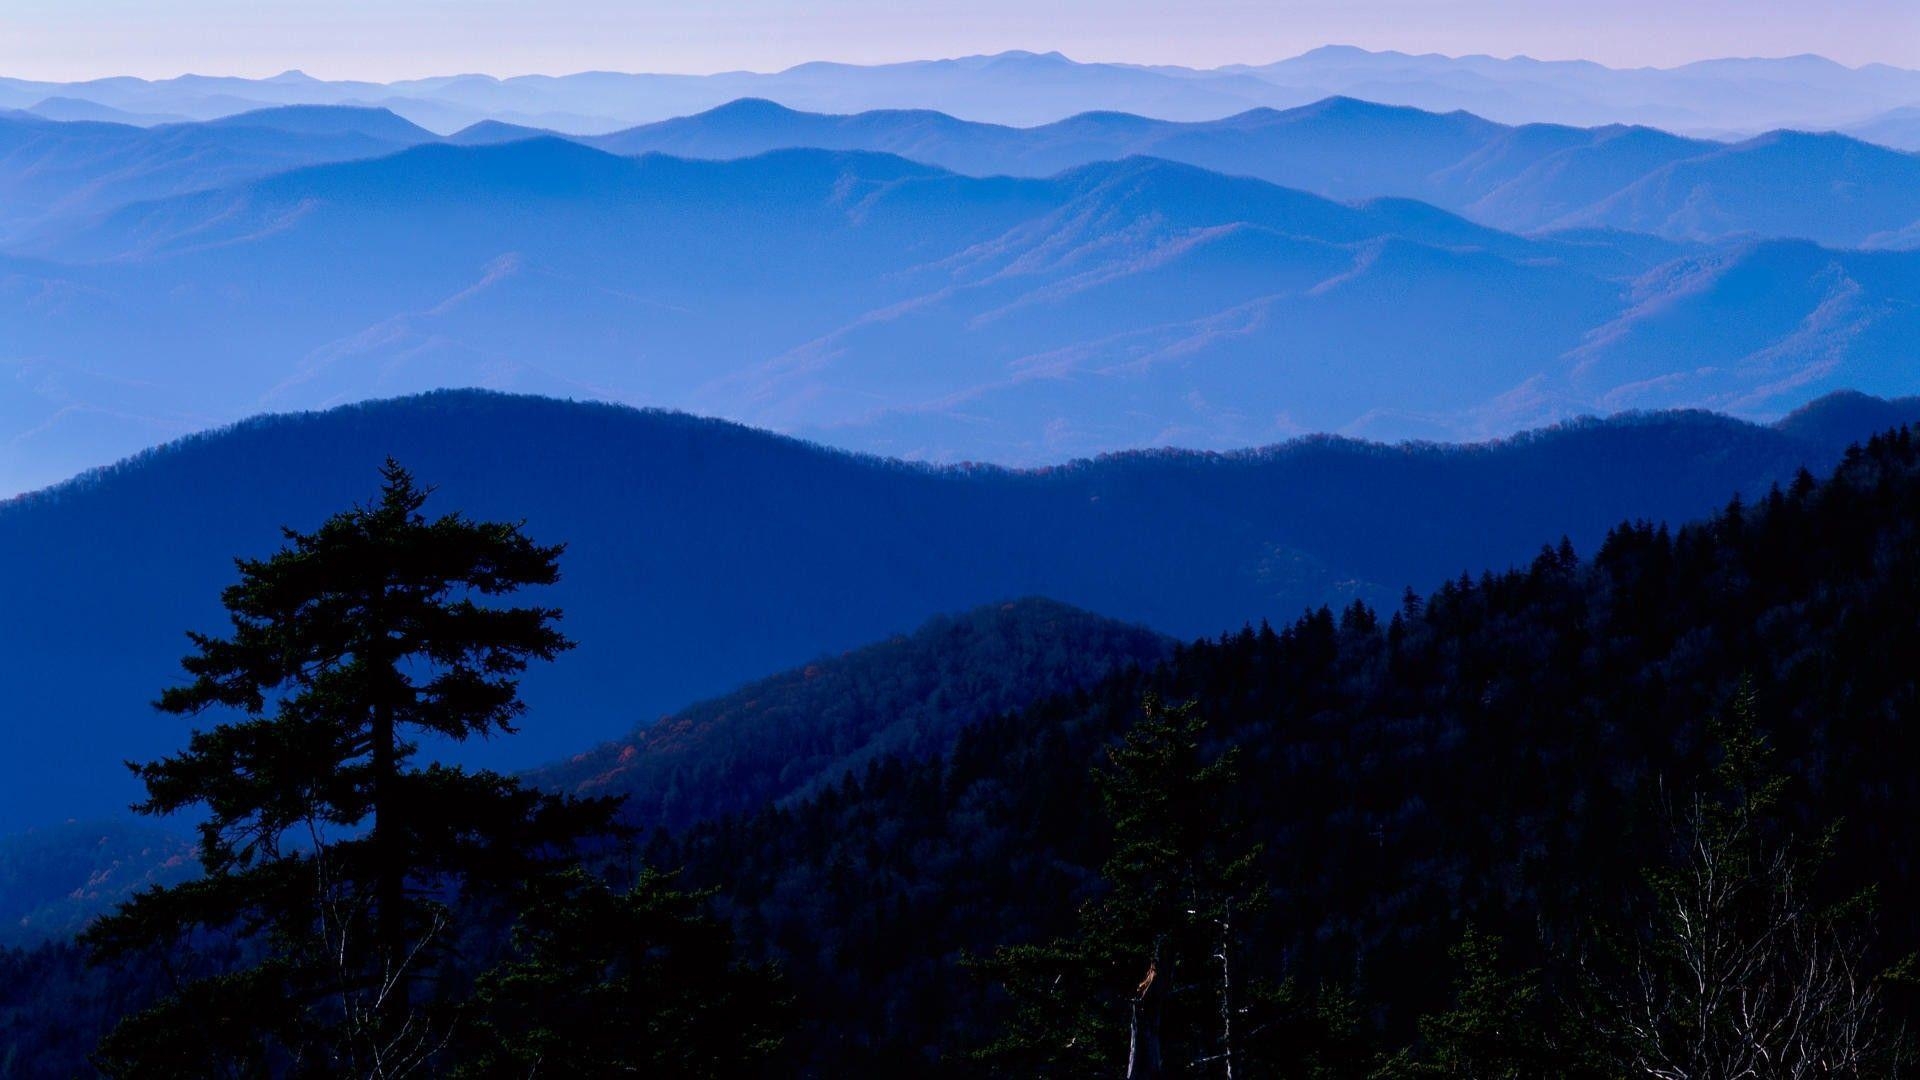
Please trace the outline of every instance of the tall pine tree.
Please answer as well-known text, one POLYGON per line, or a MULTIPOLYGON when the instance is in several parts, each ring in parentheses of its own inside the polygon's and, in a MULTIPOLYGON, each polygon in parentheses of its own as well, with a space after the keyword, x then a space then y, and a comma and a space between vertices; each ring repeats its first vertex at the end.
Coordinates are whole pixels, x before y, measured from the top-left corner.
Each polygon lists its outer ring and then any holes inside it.
POLYGON ((501 900, 573 862, 578 841, 610 829, 612 802, 553 799, 496 774, 416 762, 421 738, 451 741, 511 733, 524 711, 517 680, 532 661, 549 661, 570 647, 555 609, 491 602, 518 589, 555 583, 562 547, 536 544, 517 525, 422 514, 429 493, 390 459, 379 500, 338 513, 310 534, 287 530, 285 547, 267 559, 238 561, 239 579, 222 596, 233 626, 227 637, 193 634, 187 685, 167 690, 158 703, 163 711, 189 716, 220 708, 239 715, 193 734, 184 753, 132 767, 147 788, 142 814, 198 811, 203 880, 144 893, 89 931, 88 941, 102 957, 143 950, 202 958, 177 974, 173 993, 158 1006, 124 1021, 104 1042, 97 1061, 114 1075, 401 1075, 430 1064, 446 1043, 453 1005, 440 966, 459 936, 508 919, 501 900), (210 941, 229 959, 208 960, 210 941))

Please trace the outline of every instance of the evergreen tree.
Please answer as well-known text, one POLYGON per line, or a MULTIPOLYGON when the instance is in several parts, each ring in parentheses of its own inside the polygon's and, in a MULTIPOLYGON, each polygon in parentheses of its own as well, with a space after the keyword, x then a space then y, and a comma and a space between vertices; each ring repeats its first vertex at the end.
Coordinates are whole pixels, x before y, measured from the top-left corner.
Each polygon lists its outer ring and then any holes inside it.
POLYGON ((1410 1075, 1468 1080, 1530 1080, 1534 1077, 1587 1075, 1555 1044, 1553 1004, 1543 992, 1541 973, 1535 969, 1517 973, 1502 972, 1500 939, 1470 927, 1449 952, 1458 966, 1451 1010, 1422 1018, 1418 1026, 1425 1055, 1407 1071, 1410 1075))
POLYGON ((1143 716, 1112 749, 1096 780, 1114 843, 1101 872, 1107 892, 1082 910, 1079 933, 1071 940, 1003 948, 975 965, 1006 988, 1013 1014, 1005 1033, 976 1056, 1006 1071, 1092 1076, 1247 1075, 1248 1013, 1261 988, 1237 968, 1243 959, 1237 919, 1261 902, 1252 869, 1259 852, 1232 822, 1232 793, 1238 777, 1234 751, 1215 752, 1205 745, 1206 723, 1194 702, 1168 708, 1155 696, 1146 697, 1143 716))
POLYGON ((633 1074, 692 1078, 737 1076, 763 1064, 781 1045, 788 1010, 774 972, 735 963, 730 931, 705 912, 705 896, 676 889, 669 875, 646 869, 627 892, 617 892, 578 869, 540 883, 514 930, 515 955, 482 977, 469 1008, 470 1023, 458 1076, 591 1077, 633 1074))
POLYGON ((510 732, 523 712, 517 679, 532 660, 550 661, 572 644, 557 630, 558 610, 484 602, 557 579, 561 547, 535 544, 517 525, 422 515, 429 494, 391 460, 378 501, 337 514, 311 533, 286 531, 286 547, 265 560, 238 560, 239 580, 222 595, 233 625, 229 636, 191 635, 195 650, 182 663, 193 681, 162 694, 160 709, 186 716, 221 707, 241 715, 193 734, 184 753, 131 767, 149 792, 137 811, 158 815, 197 809, 204 877, 184 886, 146 891, 86 936, 100 958, 144 951, 192 956, 211 941, 233 950, 236 960, 209 972, 182 972, 163 1002, 122 1022, 102 1043, 97 1062, 111 1075, 402 1075, 430 1063, 448 1038, 450 1007, 441 968, 457 938, 493 918, 515 890, 573 862, 578 841, 610 828, 611 802, 562 800, 539 794, 497 774, 415 763, 421 737, 455 741, 510 732))

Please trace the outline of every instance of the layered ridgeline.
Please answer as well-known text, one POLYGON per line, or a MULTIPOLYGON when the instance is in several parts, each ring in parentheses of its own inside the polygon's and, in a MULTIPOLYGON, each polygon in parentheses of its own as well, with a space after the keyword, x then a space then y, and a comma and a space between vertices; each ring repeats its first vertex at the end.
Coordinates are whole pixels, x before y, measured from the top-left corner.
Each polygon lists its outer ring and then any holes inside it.
POLYGON ((7 701, 13 752, 0 761, 0 829, 116 811, 136 793, 120 761, 151 758, 179 745, 184 725, 152 714, 147 703, 178 678, 187 629, 220 630, 219 590, 234 578, 232 557, 272 551, 283 527, 310 528, 333 509, 363 498, 383 456, 393 454, 438 488, 441 503, 483 518, 526 519, 531 536, 570 544, 553 597, 580 649, 529 679, 527 731, 509 741, 465 748, 466 760, 516 768, 559 759, 674 709, 774 672, 910 630, 932 616, 1022 596, 1043 596, 1183 638, 1359 598, 1384 604, 1474 567, 1521 563, 1564 533, 1583 551, 1623 518, 1689 519, 1738 490, 1757 495, 1804 464, 1824 468, 1850 441, 1917 413, 1913 403, 1837 397, 1770 428, 1693 412, 1586 421, 1477 447, 1385 446, 1322 437, 1240 454, 1146 452, 1034 471, 925 467, 850 455, 724 423, 658 412, 470 392, 450 392, 307 415, 266 418, 175 444, 43 493, 0 504, 1 700, 7 701))
MULTIPOLYGON (((887 152, 972 175, 1042 176, 1100 161, 1147 155, 1344 199, 1390 196, 1420 199, 1493 227, 1513 231, 1611 228, 1695 241, 1754 236, 1803 238, 1835 246, 1915 246, 1920 215, 1920 157, 1841 135, 1778 131, 1732 143, 1684 137, 1643 126, 1502 125, 1463 111, 1445 114, 1334 97, 1290 110, 1260 109, 1213 121, 1179 123, 1119 113, 1091 113, 1028 129, 962 121, 940 113, 900 111, 828 116, 799 112, 768 101, 738 101, 710 111, 580 141, 622 154, 657 152, 689 157, 729 158, 799 147, 887 152)), ((528 137, 528 131, 491 126, 456 135, 456 141, 500 141, 528 137)))
POLYGON ((968 177, 887 154, 793 149, 729 162, 619 156, 549 137, 489 146, 422 145, 377 159, 314 166, 235 186, 133 204, 0 257, 0 326, 22 372, 0 415, 0 490, 25 490, 185 432, 252 414, 452 386, 483 386, 683 408, 893 456, 1022 464, 1149 445, 1237 448, 1319 430, 1373 437, 1485 438, 1591 411, 1700 406, 1771 418, 1835 388, 1907 394, 1920 252, 1828 250, 1801 240, 1765 240, 1708 250, 1606 229, 1520 238, 1406 199, 1348 203, 1150 157, 1090 164, 1045 178, 968 177))
MULTIPOLYGON (((989 124, 926 109, 830 114, 801 112, 766 100, 740 99, 707 111, 574 141, 621 155, 656 153, 709 160, 749 157, 780 149, 823 149, 887 153, 969 175, 1041 177, 1099 162, 1146 155, 1341 199, 1413 197, 1508 232, 1616 227, 1684 241, 1789 236, 1841 247, 1915 245, 1910 229, 1920 218, 1920 158, 1860 138, 1779 130, 1740 140, 1715 141, 1636 126, 1506 125, 1466 112, 1439 113, 1337 97, 1289 109, 1257 109, 1214 120, 1177 122, 1118 112, 1087 113, 1031 128, 989 124)), ((0 240, 21 244, 130 203, 245 182, 296 167, 379 156, 442 138, 382 108, 304 105, 257 110, 203 123, 170 123, 148 128, 101 121, 64 122, 30 113, 0 114, 0 240)), ((559 133, 487 120, 443 138, 460 146, 492 145, 559 133)), ((1896 115, 1882 125, 1899 142, 1896 115)))
MULTIPOLYGON (((1010 1018, 1003 1001, 963 957, 1071 931, 1084 905, 1107 894, 1100 875, 1114 834, 1093 782, 1116 738, 1138 722, 1144 695, 1195 702, 1205 725, 1203 757, 1234 748, 1237 777, 1207 804, 1209 835, 1227 850, 1256 850, 1254 904, 1234 908, 1234 986, 1293 983, 1291 996, 1250 997, 1241 1037, 1288 1060, 1333 1051, 1341 1062, 1315 1075, 1360 1076, 1403 1047, 1425 1061, 1447 1045, 1484 1057, 1539 1046, 1510 1026, 1594 1006, 1576 989, 1577 945, 1598 925, 1629 933, 1647 915, 1644 868, 1661 865, 1672 836, 1665 815, 1705 785, 1741 698, 1785 780, 1772 821, 1806 839, 1841 821, 1824 875, 1795 882, 1822 900, 1877 886, 1877 930, 1865 955, 1868 973, 1920 945, 1911 817, 1920 805, 1911 710, 1920 564, 1920 444, 1905 430, 1850 454, 1829 483, 1802 473, 1781 489, 1684 528, 1623 524, 1588 558, 1548 547, 1522 569, 1467 577, 1377 611, 1358 604, 1183 647, 1154 671, 1131 667, 1088 689, 958 726, 936 759, 915 746, 762 812, 708 822, 652 843, 647 858, 714 887, 749 956, 778 960, 791 982, 798 1027, 780 1071, 824 1075, 974 1073, 966 1053, 987 1046, 1010 1018), (1501 939, 1501 957, 1447 1029, 1413 1022, 1446 1007, 1457 966, 1445 955, 1469 928, 1501 939)), ((60 947, 1 955, 0 1037, 15 1060, 78 1067, 88 1038, 144 993, 138 972, 115 983, 60 947)), ((989 674, 1015 670, 991 642, 1007 624, 1093 625, 1052 605, 1027 605, 932 627, 909 641, 859 653, 814 678, 845 687, 850 670, 904 665, 903 692, 888 700, 903 718, 942 714, 941 691, 979 662, 989 674), (951 665, 937 655, 956 640, 965 659, 951 665)), ((764 763, 751 752, 729 760, 727 716, 755 710, 754 697, 708 707, 689 728, 720 787, 734 774, 751 787, 764 763)), ((812 710, 804 672, 754 690, 801 704, 782 740, 831 740, 850 730, 842 710, 812 710)), ((1112 987, 1085 1005, 1107 1010, 1104 1039, 1125 1028, 1125 987, 1112 987)), ((1913 1001, 1895 985, 1883 987, 1891 1035, 1913 1017, 1913 1001)), ((609 787, 599 773, 570 780, 585 791, 609 787)), ((1795 944, 1761 941, 1791 958, 1795 944)))
POLYGON ((737 71, 704 76, 603 72, 499 78, 475 73, 383 83, 317 79, 295 70, 265 79, 191 75, 157 81, 122 77, 67 84, 0 78, 0 106, 41 115, 152 124, 180 118, 216 118, 269 105, 314 104, 381 106, 445 133, 482 120, 592 133, 699 111, 742 97, 764 97, 798 108, 837 113, 876 109, 938 109, 971 119, 1023 125, 1042 124, 1087 111, 1124 111, 1181 121, 1215 119, 1258 106, 1286 108, 1341 94, 1441 111, 1464 109, 1509 122, 1544 121, 1578 124, 1636 123, 1707 133, 1857 125, 1920 101, 1920 73, 1877 63, 1853 68, 1816 56, 1708 60, 1672 68, 1613 69, 1592 62, 1377 52, 1329 45, 1277 62, 1206 69, 1077 62, 1059 54, 1024 51, 875 65, 812 62, 769 74, 737 71))

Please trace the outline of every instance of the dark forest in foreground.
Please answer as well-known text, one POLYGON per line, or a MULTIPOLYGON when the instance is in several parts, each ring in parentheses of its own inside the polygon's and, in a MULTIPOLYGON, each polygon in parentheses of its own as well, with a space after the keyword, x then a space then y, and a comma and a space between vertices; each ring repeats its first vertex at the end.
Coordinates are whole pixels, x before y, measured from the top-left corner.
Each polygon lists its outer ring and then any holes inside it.
MULTIPOLYGON (((402 908, 350 979, 315 973, 307 950, 326 925, 297 887, 318 865, 295 846, 214 867, 254 877, 237 907, 210 903, 231 881, 134 909, 90 937, 122 954, 105 968, 66 945, 6 956, 4 1021, 9 1075, 70 1075, 122 1012, 162 1000, 175 976, 220 975, 213 987, 295 987, 300 994, 247 996, 232 1016, 236 1060, 286 1071, 305 1061, 330 1074, 366 1033, 390 1035, 410 1017, 447 1036, 421 1058, 434 1071, 507 1076, 562 1044, 583 1055, 575 1076, 626 1064, 679 1071, 1113 1073, 1132 1049, 1177 1075, 1309 1075, 1629 1075, 1679 1046, 1707 1048, 1675 1075, 1724 1076, 1756 1046, 1774 1055, 1754 1075, 1886 1075, 1912 1008, 1897 967, 1920 941, 1914 862, 1913 654, 1920 643, 1920 448, 1906 429, 1851 452, 1830 481, 1807 476, 1683 529, 1624 522, 1589 558, 1549 545, 1528 568, 1460 580, 1382 612, 1359 604, 1180 648, 1167 662, 964 727, 945 748, 904 749, 794 802, 668 832, 611 804, 571 802, 477 775, 428 769, 403 782, 452 796, 405 815, 413 847, 354 834, 335 845, 346 865, 366 867, 334 880, 340 901, 376 927, 402 908), (397 1011, 365 1010, 365 977, 407 947, 393 926, 439 928, 397 1011), (1740 963, 1718 966, 1723 1002, 1695 1000, 1674 976, 1697 952, 1675 926, 1704 916, 1740 963), (185 948, 152 949, 167 910, 212 923, 185 948), (1735 1002, 1758 1002, 1793 1022, 1755 1034, 1735 1002), (1706 859, 1733 888, 1690 889, 1706 859), (246 916, 266 914, 272 935, 247 932, 246 916)), ((299 793, 239 784, 219 768, 161 770, 163 802, 209 792, 286 824, 321 805, 366 822, 365 747, 351 740, 328 751, 346 765, 299 793)), ((448 686, 462 717, 498 718, 512 664, 448 686)), ((292 716, 309 733, 365 722, 329 695, 351 682, 328 685, 292 716)), ((102 1060, 128 1075, 169 1075, 134 1056, 169 1044, 124 1032, 102 1060)), ((189 1061, 205 1033, 150 1012, 189 1061)), ((328 596, 363 578, 291 577, 328 596)), ((199 674, 238 671, 216 644, 199 674)), ((515 622, 530 657, 554 643, 515 622)), ((202 692, 243 705, 248 693, 220 683, 202 692)))

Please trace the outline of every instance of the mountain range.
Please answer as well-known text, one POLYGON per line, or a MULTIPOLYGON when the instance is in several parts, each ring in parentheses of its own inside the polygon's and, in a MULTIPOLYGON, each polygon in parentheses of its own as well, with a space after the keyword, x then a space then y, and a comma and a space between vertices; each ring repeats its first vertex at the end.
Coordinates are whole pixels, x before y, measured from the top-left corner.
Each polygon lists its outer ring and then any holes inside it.
MULTIPOLYGON (((972 175, 1045 176, 1087 164, 1136 156, 1162 158, 1232 175, 1250 176, 1340 200, 1389 196, 1419 199, 1507 232, 1606 229, 1655 234, 1678 240, 1718 241, 1749 236, 1803 238, 1838 247, 1913 246, 1920 217, 1920 157, 1839 135, 1777 131, 1733 144, 1682 137, 1647 127, 1497 124, 1466 112, 1443 114, 1337 97, 1287 110, 1258 109, 1214 121, 1179 123, 1113 113, 1086 114, 1029 129, 965 122, 940 113, 895 111, 836 116, 796 112, 769 101, 741 100, 705 113, 580 140, 619 154, 658 152, 697 158, 733 158, 798 147, 887 152, 972 175)), ((526 131, 483 124, 453 137, 467 143, 527 137, 526 131)))
MULTIPOLYGON (((1896 247, 1912 239, 1915 158, 1833 136, 1774 136, 1652 166, 1642 142, 1690 154, 1701 146, 1655 133, 1501 128, 1476 119, 1334 101, 1194 128, 1104 115, 1070 123, 1059 153, 1183 152, 1224 169, 1263 168, 1335 194, 1397 185, 1514 223, 1555 215, 1563 230, 1518 236, 1401 196, 1348 201, 1155 156, 1093 161, 1044 176, 966 175, 885 152, 789 148, 723 161, 613 153, 553 137, 450 146, 388 113, 294 108, 179 129, 19 121, 36 164, 1 180, 47 211, 0 253, 0 352, 14 376, 0 395, 0 490, 28 490, 169 438, 253 414, 464 385, 683 408, 890 456, 1025 464, 1166 444, 1225 450, 1322 430, 1373 438, 1482 439, 1590 412, 1698 406, 1769 419, 1835 389, 1908 394, 1920 253, 1822 248, 1793 234, 1896 247), (299 153, 352 157, 282 171, 299 153)), ((922 117, 810 118, 750 103, 621 139, 673 141, 716 155, 809 136, 823 125, 880 133, 889 146, 922 117)), ((947 123, 947 152, 988 154, 1007 130, 947 123)))
MULTIPOLYGON (((1122 113, 1088 113, 1027 129, 965 120, 934 111, 893 110, 839 115, 800 112, 763 99, 740 99, 707 111, 574 141, 625 156, 655 153, 702 159, 745 158, 784 148, 884 152, 972 176, 1048 176, 1081 166, 1131 157, 1156 157, 1346 200, 1388 196, 1420 199, 1498 229, 1529 232, 1605 227, 1704 241, 1752 236, 1804 238, 1840 247, 1911 245, 1910 229, 1920 218, 1920 157, 1844 136, 1775 131, 1737 143, 1683 137, 1640 126, 1501 125, 1469 113, 1436 113, 1336 96, 1286 111, 1262 108, 1211 121, 1175 122, 1122 113)), ((8 196, 0 228, 32 236, 133 203, 254 180, 301 166, 380 156, 443 138, 382 108, 283 105, 202 123, 173 123, 144 128, 121 123, 49 120, 32 113, 0 117, 0 189, 8 196)), ((494 145, 561 133, 485 120, 444 138, 457 145, 494 145)))
POLYGON ((1562 532, 1584 550, 1624 518, 1678 520, 1838 459, 1847 442, 1920 415, 1920 403, 1842 395, 1767 427, 1699 413, 1647 414, 1569 424, 1483 446, 1388 446, 1321 437, 1239 454, 1144 452, 1032 471, 916 465, 848 454, 724 423, 659 412, 471 392, 447 393, 260 420, 183 441, 0 507, 0 684, 13 752, 0 763, 0 831, 116 812, 137 790, 118 763, 175 749, 189 724, 152 713, 147 703, 178 678, 188 630, 220 630, 219 590, 233 578, 232 558, 272 551, 284 525, 303 529, 372 492, 382 456, 395 454, 437 490, 429 509, 524 521, 537 540, 568 543, 561 584, 540 599, 561 606, 578 649, 527 681, 532 713, 514 739, 462 749, 466 761, 513 769, 568 757, 681 707, 775 672, 902 633, 938 614, 1039 595, 1181 638, 1357 599, 1392 605, 1407 585, 1425 590, 1470 568, 1522 563, 1562 532))
POLYGON ((1463 109, 1505 122, 1637 123, 1697 134, 1751 133, 1779 126, 1822 129, 1875 124, 1885 115, 1920 102, 1920 73, 1877 63, 1852 69, 1817 56, 1709 60, 1668 69, 1613 69, 1589 62, 1381 52, 1331 45, 1278 62, 1211 69, 1077 62, 1059 54, 1015 51, 991 55, 873 65, 813 62, 773 73, 729 72, 710 75, 588 73, 510 77, 464 74, 384 83, 322 80, 294 70, 266 79, 190 75, 155 81, 121 77, 69 83, 0 79, 0 106, 50 115, 151 123, 178 117, 208 119, 272 105, 331 104, 382 106, 443 134, 485 119, 581 133, 599 133, 705 109, 742 97, 765 97, 796 108, 845 113, 880 108, 934 109, 976 120, 1032 126, 1093 110, 1123 111, 1179 121, 1215 119, 1260 106, 1287 108, 1337 94, 1443 111, 1463 109))

